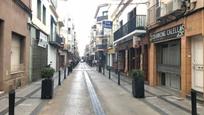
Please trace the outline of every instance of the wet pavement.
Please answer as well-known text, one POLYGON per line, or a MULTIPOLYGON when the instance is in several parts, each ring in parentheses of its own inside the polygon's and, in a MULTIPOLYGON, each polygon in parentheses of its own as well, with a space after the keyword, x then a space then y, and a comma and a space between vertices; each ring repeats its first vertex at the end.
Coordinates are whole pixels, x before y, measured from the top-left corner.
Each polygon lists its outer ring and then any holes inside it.
MULTIPOLYGON (((41 90, 41 81, 35 82, 23 88, 16 90, 16 98, 15 115, 142 115, 191 115, 191 105, 189 100, 179 97, 178 96, 165 91, 166 90, 158 87, 152 87, 145 85, 145 99, 139 99, 133 98, 131 88, 131 79, 121 75, 121 83, 120 87, 117 83, 118 79, 115 73, 111 72, 111 79, 108 79, 108 71, 105 72, 105 75, 97 72, 95 67, 90 67, 85 63, 80 63, 74 70, 74 71, 64 79, 64 73, 61 69, 61 86, 58 86, 58 72, 55 73, 54 78, 54 95, 53 99, 49 100, 40 100, 41 90)), ((8 95, 0 96, 0 115, 8 115, 8 95)), ((198 104, 198 111, 199 115, 204 115, 204 108, 203 104, 198 104)))
POLYGON ((66 80, 56 93, 56 96, 41 110, 40 115, 138 115, 142 114, 147 115, 155 115, 160 114, 160 113, 156 111, 148 105, 140 100, 133 98, 130 94, 120 87, 119 87, 111 81, 102 76, 92 68, 91 68, 84 63, 81 63, 74 71, 72 75, 66 80))

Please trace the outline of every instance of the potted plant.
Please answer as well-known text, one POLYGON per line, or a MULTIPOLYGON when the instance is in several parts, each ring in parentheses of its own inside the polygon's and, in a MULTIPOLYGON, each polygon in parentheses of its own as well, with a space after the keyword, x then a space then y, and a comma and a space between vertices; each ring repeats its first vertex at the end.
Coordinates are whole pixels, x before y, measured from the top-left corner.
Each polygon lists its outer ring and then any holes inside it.
POLYGON ((132 93, 134 97, 139 98, 144 98, 145 97, 144 92, 144 75, 143 71, 135 69, 131 71, 130 75, 132 78, 132 93))
POLYGON ((55 70, 51 67, 46 67, 42 69, 41 73, 41 77, 45 79, 42 80, 41 89, 41 99, 52 99, 53 95, 54 85, 54 80, 52 78, 54 74, 55 70))

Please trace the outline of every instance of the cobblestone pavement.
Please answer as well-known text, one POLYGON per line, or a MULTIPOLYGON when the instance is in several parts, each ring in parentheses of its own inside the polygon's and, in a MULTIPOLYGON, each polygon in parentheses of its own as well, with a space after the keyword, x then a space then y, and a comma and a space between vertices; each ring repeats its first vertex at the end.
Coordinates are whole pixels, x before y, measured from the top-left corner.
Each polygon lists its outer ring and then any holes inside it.
MULTIPOLYGON (((108 71, 105 71, 105 75, 97 72, 95 67, 90 67, 84 63, 80 63, 74 70, 71 74, 67 76, 67 79, 64 79, 64 73, 61 69, 61 86, 58 86, 58 72, 55 73, 54 78, 54 87, 55 87, 53 99, 49 100, 40 100, 41 90, 41 81, 38 81, 24 87, 16 90, 16 98, 15 115, 142 115, 155 115, 159 114, 164 115, 191 115, 191 105, 189 100, 180 97, 173 93, 165 91, 165 89, 161 87, 152 87, 145 85, 145 99, 139 99, 133 98, 131 88, 131 79, 123 76, 121 76, 121 83, 120 87, 117 83, 118 79, 117 75, 113 72, 111 72, 111 80, 108 79, 108 71)), ((8 115, 8 95, 0 96, 0 115, 8 115)), ((201 103, 197 105, 199 115, 204 115, 204 107, 201 103)))

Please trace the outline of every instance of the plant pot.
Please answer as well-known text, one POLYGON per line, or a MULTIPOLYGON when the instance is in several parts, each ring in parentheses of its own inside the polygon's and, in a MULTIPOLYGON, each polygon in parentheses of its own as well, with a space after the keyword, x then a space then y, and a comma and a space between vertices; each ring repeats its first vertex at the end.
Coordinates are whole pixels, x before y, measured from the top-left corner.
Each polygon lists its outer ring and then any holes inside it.
POLYGON ((134 97, 139 98, 144 98, 145 97, 144 90, 144 79, 136 78, 135 77, 132 81, 132 93, 134 97))
POLYGON ((54 86, 54 80, 50 78, 48 78, 43 80, 42 79, 41 90, 41 99, 52 99, 53 98, 54 86))

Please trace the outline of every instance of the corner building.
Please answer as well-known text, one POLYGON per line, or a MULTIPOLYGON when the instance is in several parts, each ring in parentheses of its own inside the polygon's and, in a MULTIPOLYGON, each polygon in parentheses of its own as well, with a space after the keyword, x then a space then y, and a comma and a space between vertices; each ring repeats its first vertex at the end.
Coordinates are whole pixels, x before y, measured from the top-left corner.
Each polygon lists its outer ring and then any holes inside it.
POLYGON ((160 0, 162 1, 154 0, 150 0, 150 5, 148 11, 148 27, 150 44, 149 51, 149 77, 150 85, 155 86, 161 86, 167 89, 177 91, 181 96, 185 96, 190 94, 191 89, 196 90, 203 98, 204 87, 203 89, 204 83, 204 68, 203 64, 204 56, 203 58, 204 49, 203 45, 204 45, 204 0, 187 0, 182 2, 181 0, 160 0))

